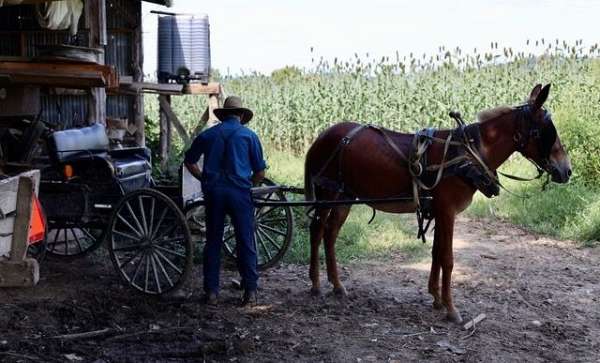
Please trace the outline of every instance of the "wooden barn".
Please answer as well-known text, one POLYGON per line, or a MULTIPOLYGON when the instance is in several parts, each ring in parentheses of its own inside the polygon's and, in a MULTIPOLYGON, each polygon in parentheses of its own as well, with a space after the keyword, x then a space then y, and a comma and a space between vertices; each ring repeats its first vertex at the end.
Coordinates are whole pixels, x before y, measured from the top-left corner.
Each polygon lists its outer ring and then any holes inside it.
MULTIPOLYGON (((143 82, 142 1, 134 0, 67 0, 51 2, 36 0, 0 0, 0 86, 10 90, 4 102, 0 99, 0 116, 13 115, 26 111, 39 108, 39 115, 43 120, 56 125, 60 130, 98 123, 105 123, 110 119, 126 122, 125 143, 144 145, 144 132, 143 97, 140 92, 124 92, 119 87, 128 84, 143 82), (61 62, 61 57, 79 51, 81 47, 96 49, 88 54, 97 64, 111 66, 118 77, 107 73, 107 68, 95 68, 79 63, 67 61, 61 62), (54 4, 73 9, 68 29, 57 29, 66 25, 54 19, 61 9, 51 8, 54 4), (114 79, 95 79, 94 72, 100 71, 104 77, 114 79)), ((147 0, 151 2, 169 6, 170 0, 147 0)))

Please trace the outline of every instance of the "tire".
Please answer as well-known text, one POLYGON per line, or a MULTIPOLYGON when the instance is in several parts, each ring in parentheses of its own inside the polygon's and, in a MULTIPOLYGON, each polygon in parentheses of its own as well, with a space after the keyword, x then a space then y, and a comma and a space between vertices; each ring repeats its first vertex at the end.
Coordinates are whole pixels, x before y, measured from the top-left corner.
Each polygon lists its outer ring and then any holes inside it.
POLYGON ((108 250, 114 265, 124 283, 142 293, 149 295, 160 295, 175 291, 183 285, 191 273, 193 262, 193 247, 191 235, 183 214, 176 204, 164 194, 158 191, 150 189, 142 189, 127 194, 117 205, 111 217, 108 230, 108 250))

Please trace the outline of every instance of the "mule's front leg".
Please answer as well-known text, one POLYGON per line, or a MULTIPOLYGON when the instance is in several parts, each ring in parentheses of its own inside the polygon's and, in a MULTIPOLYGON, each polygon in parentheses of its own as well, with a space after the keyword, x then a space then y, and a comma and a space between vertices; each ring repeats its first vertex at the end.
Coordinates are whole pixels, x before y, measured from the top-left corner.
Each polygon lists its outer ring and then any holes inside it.
POLYGON ((434 245, 438 242, 439 252, 439 261, 442 271, 442 295, 441 293, 442 304, 447 308, 447 319, 456 323, 461 323, 462 319, 460 313, 453 303, 451 291, 451 279, 453 268, 453 233, 455 218, 455 214, 444 213, 436 216, 435 237, 434 245))

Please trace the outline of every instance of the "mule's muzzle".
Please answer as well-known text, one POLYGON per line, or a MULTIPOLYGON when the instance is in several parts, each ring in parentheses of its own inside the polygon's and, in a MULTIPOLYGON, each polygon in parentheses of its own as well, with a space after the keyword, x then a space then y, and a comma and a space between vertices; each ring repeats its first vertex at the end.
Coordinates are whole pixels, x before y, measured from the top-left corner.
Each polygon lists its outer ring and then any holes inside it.
POLYGON ((561 166, 551 165, 548 171, 550 173, 552 182, 563 184, 568 182, 572 174, 572 170, 570 166, 561 166))

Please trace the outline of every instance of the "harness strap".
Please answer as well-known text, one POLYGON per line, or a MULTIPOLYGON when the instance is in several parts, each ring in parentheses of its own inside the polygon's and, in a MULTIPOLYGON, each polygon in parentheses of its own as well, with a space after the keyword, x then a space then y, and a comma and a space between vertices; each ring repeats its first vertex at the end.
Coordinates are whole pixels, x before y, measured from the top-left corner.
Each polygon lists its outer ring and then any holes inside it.
POLYGON ((383 137, 386 142, 402 160, 408 163, 410 161, 409 160, 406 156, 393 140, 391 138, 385 130, 385 129, 380 128, 375 126, 371 126, 374 130, 378 131, 383 137))

